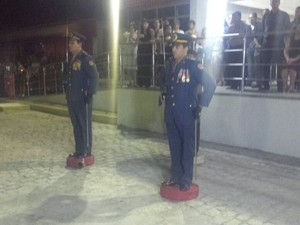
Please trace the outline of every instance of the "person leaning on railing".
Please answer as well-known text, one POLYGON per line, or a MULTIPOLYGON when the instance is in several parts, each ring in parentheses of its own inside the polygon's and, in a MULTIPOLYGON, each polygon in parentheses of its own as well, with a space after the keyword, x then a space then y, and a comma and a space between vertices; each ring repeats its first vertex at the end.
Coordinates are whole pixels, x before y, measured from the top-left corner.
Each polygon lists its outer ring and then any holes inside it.
POLYGON ((294 20, 290 23, 292 24, 292 28, 296 28, 295 27, 299 22, 300 24, 300 6, 296 7, 295 11, 294 20))
MULTIPOLYGON (((296 27, 295 26, 299 23, 300 23, 300 6, 298 6, 297 8, 296 6, 295 12, 294 19, 291 24, 292 24, 292 29, 296 27)), ((297 90, 300 90, 300 71, 298 71, 296 78, 295 84, 295 88, 297 88, 297 90)))
POLYGON ((123 67, 124 73, 125 73, 128 80, 128 86, 135 86, 136 84, 136 80, 137 60, 137 46, 138 32, 136 24, 132 21, 129 26, 129 27, 128 31, 124 32, 123 35, 124 40, 123 41, 122 56, 123 67))
POLYGON ((249 18, 251 26, 251 30, 249 40, 249 45, 247 49, 248 81, 248 85, 252 87, 258 87, 262 86, 260 81, 262 77, 261 74, 260 57, 260 50, 262 42, 262 25, 260 21, 258 21, 257 13, 253 11, 253 13, 249 15, 249 18))
POLYGON ((281 72, 281 76, 283 81, 283 91, 286 92, 293 92, 295 88, 295 82, 297 74, 297 72, 300 72, 300 22, 299 22, 292 31, 290 38, 286 41, 284 52, 285 61, 281 72), (290 82, 288 85, 288 78, 290 78, 290 82))
POLYGON ((138 34, 138 44, 137 65, 137 84, 141 87, 148 87, 151 85, 152 67, 152 48, 153 44, 152 42, 154 39, 154 31, 149 25, 149 21, 145 19, 144 18, 142 26, 139 31, 138 34))
MULTIPOLYGON (((263 65, 263 74, 264 78, 263 85, 260 89, 265 90, 270 90, 270 66, 272 65, 281 64, 284 58, 283 52, 284 46, 284 39, 291 26, 289 15, 285 12, 279 9, 280 0, 270 0, 270 4, 272 8, 270 12, 265 13, 262 20, 262 24, 264 37, 263 39, 261 57, 261 61, 263 65)), ((282 82, 277 78, 277 89, 280 93, 282 90, 282 82)), ((280 68, 278 73, 280 74, 280 68)))
POLYGON ((244 36, 248 37, 251 30, 250 26, 246 24, 241 19, 241 11, 237 11, 232 14, 232 21, 227 34, 233 34, 226 37, 225 41, 227 42, 227 46, 230 51, 226 52, 225 57, 225 63, 228 64, 225 69, 225 76, 229 81, 227 82, 231 89, 239 89, 241 86, 241 80, 234 80, 238 77, 242 77, 243 48, 244 46, 244 36), (238 65, 229 65, 231 64, 240 64, 238 65))

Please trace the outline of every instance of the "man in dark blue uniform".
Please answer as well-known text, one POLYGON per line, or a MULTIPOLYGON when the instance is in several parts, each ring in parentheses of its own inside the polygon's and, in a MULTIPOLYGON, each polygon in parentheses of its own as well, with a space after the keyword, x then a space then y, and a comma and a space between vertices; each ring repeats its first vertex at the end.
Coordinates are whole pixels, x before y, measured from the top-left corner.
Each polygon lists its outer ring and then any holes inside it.
POLYGON ((86 39, 86 37, 77 33, 71 33, 69 37, 69 50, 72 55, 71 60, 69 60, 68 71, 66 82, 66 95, 69 113, 73 127, 75 143, 75 152, 72 156, 79 157, 85 157, 91 154, 92 146, 92 105, 93 95, 97 92, 99 76, 94 60, 90 55, 83 50, 82 44, 86 39))
POLYGON ((208 106, 214 93, 216 87, 215 82, 202 68, 202 66, 195 61, 187 58, 189 40, 189 36, 181 34, 176 34, 172 46, 172 51, 173 57, 169 59, 166 64, 165 73, 162 82, 162 97, 165 101, 165 121, 167 130, 171 159, 171 176, 169 180, 163 181, 162 185, 171 186, 178 186, 181 191, 188 191, 192 183, 193 173, 193 162, 195 150, 195 121, 199 116, 202 106, 208 106))

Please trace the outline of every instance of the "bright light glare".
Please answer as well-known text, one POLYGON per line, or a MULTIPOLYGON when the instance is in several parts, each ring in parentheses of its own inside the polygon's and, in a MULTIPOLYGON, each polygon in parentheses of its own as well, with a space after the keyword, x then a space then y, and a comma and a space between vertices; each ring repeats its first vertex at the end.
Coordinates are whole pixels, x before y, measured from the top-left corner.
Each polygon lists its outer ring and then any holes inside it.
POLYGON ((111 38, 111 55, 110 53, 111 59, 111 81, 112 93, 111 91, 112 96, 111 100, 112 100, 111 104, 115 106, 116 96, 116 89, 118 80, 119 68, 119 62, 118 58, 119 50, 119 26, 120 4, 120 0, 110 0, 110 7, 111 11, 110 16, 111 16, 110 20, 112 21, 111 28, 112 28, 110 36, 111 38))
POLYGON ((120 0, 111 0, 111 14, 112 18, 111 18, 113 25, 112 23, 113 33, 113 38, 114 42, 117 41, 118 41, 119 27, 119 18, 120 12, 119 14, 120 8, 120 0))
POLYGON ((227 0, 211 0, 207 1, 207 8, 206 27, 207 31, 206 35, 209 37, 217 37, 223 34, 224 30, 224 21, 226 17, 227 5, 227 0))
POLYGON ((112 31, 112 35, 111 33, 112 41, 112 49, 112 58, 111 56, 112 64, 112 85, 115 86, 117 81, 118 73, 119 62, 118 58, 119 40, 119 28, 120 4, 120 0, 111 0, 110 2, 111 4, 110 9, 111 7, 111 11, 112 31))

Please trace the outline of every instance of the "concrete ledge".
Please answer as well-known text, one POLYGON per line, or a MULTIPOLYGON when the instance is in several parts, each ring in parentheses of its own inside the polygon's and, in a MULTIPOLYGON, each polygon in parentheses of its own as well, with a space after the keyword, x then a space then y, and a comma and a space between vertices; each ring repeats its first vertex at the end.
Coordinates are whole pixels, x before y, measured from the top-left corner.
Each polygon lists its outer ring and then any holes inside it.
MULTIPOLYGON (((300 151, 298 151, 300 144, 300 140, 297 135, 299 133, 300 121, 297 120, 300 109, 299 101, 300 101, 299 93, 274 93, 275 97, 267 93, 242 93, 232 90, 228 90, 223 87, 218 87, 215 95, 209 107, 203 109, 201 116, 201 140, 226 146, 233 146, 250 150, 257 150, 290 157, 300 158, 300 151)), ((116 124, 116 119, 118 127, 122 126, 139 131, 142 130, 164 134, 166 133, 164 121, 164 107, 159 107, 158 104, 159 91, 152 89, 120 89, 113 91, 108 91, 103 94, 99 91, 99 99, 95 99, 96 103, 103 106, 103 108, 94 108, 93 115, 93 120, 101 123, 116 124), (114 111, 109 107, 111 99, 105 97, 110 94, 116 94, 116 103, 117 107, 114 111)), ((60 105, 64 110, 54 110, 56 114, 60 113, 67 116, 67 108, 61 104, 63 96, 59 96, 60 101, 55 102, 56 97, 51 95, 52 103, 46 101, 40 96, 39 102, 30 102, 46 105, 60 105)), ((40 111, 49 112, 49 110, 39 108, 40 111)))
MULTIPOLYGON (((48 113, 61 116, 65 116, 67 117, 69 116, 67 107, 63 105, 54 105, 45 104, 29 103, 30 109, 33 110, 48 113)), ((117 123, 117 115, 113 113, 109 113, 97 111, 93 111, 92 114, 92 120, 96 122, 109 124, 116 125, 117 123)))
POLYGON ((92 120, 96 122, 109 124, 116 125, 117 125, 117 114, 105 112, 95 111, 93 111, 92 114, 92 120))
POLYGON ((32 110, 48 113, 61 116, 68 116, 68 111, 66 107, 61 105, 51 105, 43 104, 29 103, 31 111, 32 110))
POLYGON ((1 111, 4 112, 4 111, 7 112, 17 111, 24 110, 28 110, 30 109, 28 105, 27 104, 13 103, 0 103, 0 113, 1 111))

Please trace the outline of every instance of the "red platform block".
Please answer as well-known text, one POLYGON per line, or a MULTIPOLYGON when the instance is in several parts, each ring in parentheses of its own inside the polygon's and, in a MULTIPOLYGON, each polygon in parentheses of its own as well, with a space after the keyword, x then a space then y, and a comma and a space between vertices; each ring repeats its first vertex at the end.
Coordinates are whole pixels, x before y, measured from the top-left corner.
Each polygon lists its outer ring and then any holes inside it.
POLYGON ((68 156, 66 160, 66 167, 68 168, 72 168, 79 169, 84 167, 93 165, 95 161, 93 155, 91 155, 81 158, 76 157, 72 156, 68 156))
POLYGON ((176 186, 169 186, 161 185, 160 190, 160 195, 165 198, 169 200, 178 201, 186 201, 191 200, 198 197, 199 195, 199 187, 198 185, 193 183, 190 187, 190 189, 189 190, 184 192, 179 190, 180 189, 176 186))

